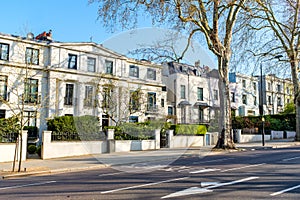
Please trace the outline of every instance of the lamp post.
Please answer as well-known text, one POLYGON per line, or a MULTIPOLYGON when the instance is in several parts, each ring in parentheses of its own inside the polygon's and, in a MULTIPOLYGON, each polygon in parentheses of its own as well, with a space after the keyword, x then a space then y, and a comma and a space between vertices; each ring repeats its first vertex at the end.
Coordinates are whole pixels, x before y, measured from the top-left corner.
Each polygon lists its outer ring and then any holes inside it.
POLYGON ((262 63, 260 63, 260 90, 259 111, 261 119, 261 126, 262 142, 262 146, 265 146, 265 142, 264 135, 265 137, 264 124, 263 109, 263 88, 262 83, 263 85, 262 69, 262 63))
MULTIPOLYGON (((261 119, 261 126, 262 142, 262 146, 265 146, 265 127, 264 123, 265 119, 264 120, 263 104, 263 76, 262 69, 263 65, 262 67, 262 61, 260 64, 260 90, 259 107, 259 111, 261 119)), ((276 55, 278 56, 273 57, 279 60, 280 62, 280 58, 284 56, 281 55, 276 55)), ((272 57, 271 59, 273 59, 272 57)))

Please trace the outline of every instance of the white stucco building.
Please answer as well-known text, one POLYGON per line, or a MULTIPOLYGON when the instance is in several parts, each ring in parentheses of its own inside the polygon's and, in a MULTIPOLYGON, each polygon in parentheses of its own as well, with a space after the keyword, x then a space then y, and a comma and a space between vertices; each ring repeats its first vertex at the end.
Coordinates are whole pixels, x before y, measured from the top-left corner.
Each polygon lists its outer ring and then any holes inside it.
POLYGON ((258 116, 259 114, 259 87, 257 77, 249 76, 243 74, 237 73, 230 73, 229 75, 229 79, 230 83, 229 86, 231 98, 231 106, 232 108, 235 112, 235 116, 258 116))
POLYGON ((190 123, 194 124, 205 123, 209 123, 210 119, 214 114, 214 108, 218 108, 219 106, 218 78, 208 76, 209 68, 206 67, 194 66, 173 62, 169 62, 164 65, 163 76, 163 82, 167 87, 168 95, 167 99, 168 103, 168 115, 173 117, 174 122, 181 123, 190 123))
POLYGON ((89 115, 98 116, 102 126, 114 125, 117 121, 144 121, 148 119, 164 118, 168 108, 165 106, 166 94, 165 87, 161 82, 162 66, 145 61, 139 61, 131 59, 109 50, 98 44, 90 42, 66 43, 52 41, 51 32, 44 33, 36 37, 29 33, 26 38, 4 34, 0 34, 0 97, 0 118, 7 118, 23 112, 26 125, 38 127, 40 131, 45 130, 47 119, 57 116, 71 115, 76 116, 89 115))

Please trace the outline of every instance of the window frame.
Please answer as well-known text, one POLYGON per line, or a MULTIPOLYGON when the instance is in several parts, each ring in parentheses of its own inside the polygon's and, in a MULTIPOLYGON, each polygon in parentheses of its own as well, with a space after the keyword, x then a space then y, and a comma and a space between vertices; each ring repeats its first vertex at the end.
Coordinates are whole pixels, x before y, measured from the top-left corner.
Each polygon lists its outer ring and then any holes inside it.
POLYGON ((214 89, 213 92, 213 98, 214 100, 218 100, 219 98, 218 90, 214 89))
POLYGON ((236 102, 235 93, 236 92, 232 92, 230 93, 231 97, 230 100, 231 98, 231 102, 236 102))
POLYGON ((157 104, 157 100, 156 97, 157 99, 157 94, 154 92, 148 92, 147 95, 147 111, 155 111, 157 109, 157 105, 156 102, 157 104))
POLYGON ((147 71, 147 79, 154 80, 156 80, 156 70, 151 68, 148 68, 147 71))
POLYGON ((0 43, 0 60, 4 60, 8 61, 9 59, 9 49, 10 45, 5 43, 0 43), (7 47, 6 51, 7 51, 6 54, 2 52, 5 52, 3 49, 4 45, 5 46, 7 47), (4 58, 5 57, 7 58, 4 58))
POLYGON ((185 85, 180 85, 180 97, 181 99, 185 99, 186 97, 186 89, 185 85))
POLYGON ((40 54, 39 49, 37 49, 30 47, 26 47, 25 63, 28 64, 35 65, 39 65, 39 56, 40 54))
POLYGON ((93 104, 93 95, 94 87, 90 85, 86 85, 85 88, 85 95, 84 102, 84 106, 89 107, 91 107, 93 104))
POLYGON ((129 76, 139 78, 139 67, 135 65, 130 65, 129 68, 129 76))
POLYGON ((242 79, 242 87, 245 88, 246 88, 246 80, 244 79, 242 79))
POLYGON ((39 80, 37 79, 27 78, 26 80, 25 78, 24 89, 24 102, 27 103, 39 103, 38 92, 38 88, 39 80))
POLYGON ((2 99, 6 101, 7 101, 8 96, 7 93, 8 80, 8 76, 2 75, 0 75, 0 96, 2 96, 2 99))
POLYGON ((113 73, 114 65, 113 67, 114 62, 110 60, 105 60, 105 72, 106 74, 110 74, 113 75, 113 73))
POLYGON ((68 56, 68 69, 72 69, 77 70, 78 64, 78 55, 69 53, 68 56), (75 58, 75 60, 72 59, 75 58))
POLYGON ((199 101, 203 101, 204 99, 203 88, 199 87, 197 87, 197 100, 199 101))
POLYGON ((74 95, 74 84, 70 83, 67 83, 65 89, 64 105, 71 106, 75 103, 73 101, 74 95))
POLYGON ((247 96, 248 95, 244 94, 242 96, 242 103, 245 105, 247 105, 247 96))
POLYGON ((35 111, 24 111, 23 114, 25 120, 26 118, 25 123, 25 125, 30 126, 36 126, 37 120, 37 112, 35 111))
POLYGON ((96 58, 91 57, 87 57, 87 71, 90 72, 96 72, 96 58))
POLYGON ((140 91, 138 90, 134 90, 136 91, 131 90, 130 93, 130 100, 129 105, 130 103, 130 108, 132 111, 136 111, 140 110, 141 106, 140 100, 141 96, 140 91))

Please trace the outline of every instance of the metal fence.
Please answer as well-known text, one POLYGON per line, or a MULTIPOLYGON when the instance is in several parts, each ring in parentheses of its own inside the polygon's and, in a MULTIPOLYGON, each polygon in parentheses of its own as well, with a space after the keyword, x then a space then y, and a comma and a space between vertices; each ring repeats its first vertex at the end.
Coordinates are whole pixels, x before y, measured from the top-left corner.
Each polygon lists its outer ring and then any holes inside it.
POLYGON ((105 132, 101 132, 92 134, 87 134, 69 133, 53 133, 52 131, 51 137, 51 141, 93 141, 106 140, 106 136, 107 137, 105 132))
POLYGON ((18 135, 18 133, 3 133, 5 134, 1 134, 0 137, 0 142, 3 143, 15 143, 17 139, 18 135))

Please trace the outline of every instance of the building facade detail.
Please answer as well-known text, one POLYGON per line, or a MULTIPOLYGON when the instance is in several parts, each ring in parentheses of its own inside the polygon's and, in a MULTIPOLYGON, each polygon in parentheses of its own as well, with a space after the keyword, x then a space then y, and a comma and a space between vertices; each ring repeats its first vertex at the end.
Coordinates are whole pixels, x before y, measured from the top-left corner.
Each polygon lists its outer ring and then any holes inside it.
MULTIPOLYGON (((0 33, 0 118, 8 118, 22 112, 26 126, 37 126, 41 132, 47 128, 46 123, 49 118, 68 115, 76 116, 91 115, 99 117, 102 126, 114 125, 120 122, 140 122, 151 119, 168 119, 175 123, 209 124, 211 120, 218 118, 220 104, 218 71, 205 66, 200 67, 198 62, 195 66, 174 62, 158 64, 147 61, 128 58, 93 42, 76 42, 68 43, 52 41, 52 32, 40 34, 35 38, 31 33, 24 37, 15 36, 0 33)), ((231 106, 235 116, 259 115, 260 88, 262 91, 262 98, 264 114, 275 114, 281 112, 286 104, 293 102, 293 89, 291 80, 278 78, 274 75, 264 75, 262 79, 258 76, 249 76, 237 73, 229 73, 231 106)))

